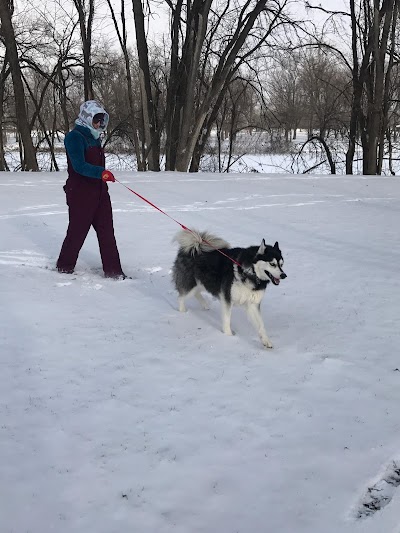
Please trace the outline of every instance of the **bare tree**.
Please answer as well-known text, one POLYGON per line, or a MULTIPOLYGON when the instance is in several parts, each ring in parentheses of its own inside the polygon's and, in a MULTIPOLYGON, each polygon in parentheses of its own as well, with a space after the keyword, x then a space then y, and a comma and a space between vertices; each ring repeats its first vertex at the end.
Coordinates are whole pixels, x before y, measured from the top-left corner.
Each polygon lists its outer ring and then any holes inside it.
POLYGON ((383 146, 379 149, 384 140, 385 126, 388 108, 384 101, 387 91, 385 87, 390 81, 395 47, 394 38, 398 15, 398 0, 379 0, 367 1, 357 4, 354 0, 350 0, 350 10, 352 34, 352 44, 353 102, 350 126, 350 136, 349 149, 346 155, 346 173, 352 173, 352 162, 354 157, 357 129, 361 134, 361 141, 363 149, 363 174, 376 174, 382 170, 382 164, 383 146), (388 54, 390 61, 385 61, 388 54))
MULTIPOLYGON (((255 87, 255 81, 253 80, 238 77, 231 82, 220 106, 214 125, 216 136, 216 146, 218 158, 218 172, 229 172, 234 164, 247 153, 255 148, 252 140, 256 141, 258 135, 253 135, 252 132, 260 127, 259 116, 256 112, 256 103, 258 99, 258 88, 255 87)), ((213 144, 210 139, 209 144, 213 144)))
POLYGON ((267 40, 278 26, 285 24, 288 20, 285 15, 287 1, 249 0, 242 5, 225 2, 220 11, 210 18, 210 2, 192 2, 183 14, 180 2, 172 12, 172 50, 171 63, 170 96, 167 101, 167 154, 170 147, 170 156, 166 168, 184 171, 188 169, 198 146, 205 146, 204 132, 209 132, 210 116, 215 117, 222 102, 224 94, 235 73, 267 40), (180 35, 185 35, 183 42, 179 40, 180 35), (182 27, 183 19, 185 23, 185 32, 182 27))
MULTIPOLYGON (((346 156, 346 174, 352 174, 357 140, 360 138, 363 152, 363 174, 374 174, 381 173, 389 108, 389 93, 396 48, 396 32, 399 8, 399 0, 349 0, 349 13, 332 11, 324 9, 320 6, 309 6, 315 9, 325 12, 330 17, 338 16, 347 18, 350 22, 351 50, 351 59, 347 59, 344 53, 336 47, 328 46, 331 50, 338 54, 351 71, 352 81, 352 99, 349 129, 349 144, 346 156)), ((324 47, 324 42, 318 44, 324 47)))
POLYGON ((302 57, 299 81, 303 95, 303 108, 308 124, 308 137, 314 136, 314 129, 318 129, 320 138, 326 139, 332 131, 342 128, 350 111, 350 106, 346 99, 347 91, 350 81, 347 70, 345 74, 337 58, 327 54, 323 49, 311 49, 302 57))
POLYGON ((302 84, 302 71, 300 58, 298 54, 293 53, 292 55, 278 56, 278 64, 272 70, 266 81, 266 91, 268 95, 270 109, 278 120, 280 125, 284 128, 285 140, 289 141, 290 132, 293 132, 293 139, 296 139, 296 131, 300 124, 301 120, 305 114, 305 96, 302 84))
MULTIPOLYGON (((70 17, 62 17, 61 22, 56 16, 37 5, 36 9, 31 11, 30 16, 25 18, 23 37, 21 32, 20 55, 20 63, 23 80, 29 96, 30 126, 31 130, 35 128, 37 150, 44 142, 47 146, 51 161, 50 170, 58 170, 58 164, 55 151, 55 140, 59 130, 66 132, 69 128, 68 117, 65 117, 66 107, 65 83, 72 66, 81 64, 80 59, 71 50, 79 41, 74 42, 72 33, 68 31, 69 28, 76 29, 76 22, 70 17), (61 109, 61 121, 59 118, 61 109)), ((62 6, 58 4, 58 14, 62 10, 62 6)))
MULTIPOLYGON (((127 90, 130 113, 130 119, 132 126, 133 143, 137 162, 137 166, 139 171, 146 169, 146 154, 142 157, 138 132, 138 127, 136 123, 134 99, 134 93, 132 83, 132 77, 131 60, 128 48, 127 39, 127 30, 125 10, 125 0, 121 0, 120 7, 120 19, 122 27, 120 30, 117 18, 111 0, 107 0, 107 4, 108 4, 122 52, 124 57, 127 85, 127 90)), ((150 131, 148 131, 148 136, 150 136, 150 131)), ((152 144, 150 138, 149 143, 152 144)))

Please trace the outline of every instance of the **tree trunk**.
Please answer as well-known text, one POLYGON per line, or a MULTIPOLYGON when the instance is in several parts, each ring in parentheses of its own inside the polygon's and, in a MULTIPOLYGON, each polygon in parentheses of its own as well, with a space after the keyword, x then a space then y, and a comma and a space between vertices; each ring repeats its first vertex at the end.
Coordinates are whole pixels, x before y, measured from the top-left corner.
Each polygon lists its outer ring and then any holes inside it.
POLYGON ((350 0, 351 29, 352 31, 352 56, 353 60, 352 71, 352 80, 353 92, 350 119, 349 142, 348 149, 346 153, 346 174, 353 175, 353 165, 357 134, 358 121, 360 114, 361 105, 362 87, 359 78, 359 66, 357 42, 358 28, 354 0, 350 0))
POLYGON ((63 75, 61 64, 59 64, 58 73, 58 78, 57 76, 59 87, 59 99, 62 117, 63 118, 62 123, 62 128, 65 135, 69 132, 69 122, 67 106, 67 92, 66 81, 63 75))
POLYGON ((361 103, 362 93, 362 84, 359 82, 358 71, 356 73, 353 68, 353 94, 350 118, 349 131, 349 142, 346 154, 346 174, 351 175, 353 174, 353 166, 358 130, 358 126, 362 117, 361 103))
MULTIPOLYGON (((190 160, 192 156, 198 136, 198 133, 195 139, 190 139, 193 125, 193 118, 195 111, 195 91, 197 74, 199 70, 201 49, 203 44, 207 29, 207 22, 212 0, 205 0, 201 5, 201 12, 197 12, 200 10, 195 1, 194 7, 196 11, 195 15, 190 22, 189 29, 189 36, 187 42, 187 57, 188 61, 185 62, 187 69, 187 81, 184 102, 180 123, 180 134, 177 151, 176 169, 180 170, 181 155, 186 153, 188 140, 191 146, 190 160)), ((184 172, 188 170, 190 161, 187 157, 183 156, 184 164, 184 172)))
POLYGON ((24 77, 25 84, 30 95, 30 97, 35 107, 35 112, 33 118, 31 122, 31 126, 33 129, 34 121, 37 119, 42 129, 42 131, 48 145, 50 154, 51 155, 52 165, 57 172, 59 170, 54 151, 54 147, 52 144, 51 139, 47 132, 46 126, 43 121, 40 113, 43 102, 43 97, 46 91, 47 86, 49 85, 53 78, 51 75, 47 81, 43 90, 41 100, 38 102, 33 93, 30 89, 26 79, 24 77))
MULTIPOLYGON (((176 163, 176 170, 184 172, 188 170, 195 149, 196 143, 210 109, 213 109, 214 104, 222 90, 228 77, 232 74, 232 70, 238 54, 250 32, 258 16, 265 7, 267 0, 259 0, 251 12, 246 15, 244 25, 242 20, 243 10, 239 17, 238 22, 238 26, 235 33, 229 41, 224 51, 221 56, 211 84, 203 101, 195 115, 192 119, 192 126, 190 132, 187 136, 181 135, 176 163)), ((264 36, 264 40, 271 30, 271 26, 264 36)), ((201 28, 205 30, 205 25, 201 28)))
POLYGON ((373 0, 373 9, 367 1, 362 7, 364 27, 360 26, 360 17, 356 13, 354 0, 350 0, 350 10, 352 29, 353 77, 353 98, 350 125, 349 147, 346 156, 346 173, 352 173, 352 168, 357 132, 361 135, 361 141, 363 152, 363 174, 372 175, 381 174, 384 149, 384 135, 388 125, 389 102, 388 94, 393 64, 394 42, 396 27, 399 0, 384 0, 380 7, 380 0, 373 0), (389 37, 391 41, 391 47, 389 62, 385 61, 388 50, 389 37), (362 63, 358 62, 358 49, 362 50, 362 63), (361 107, 364 100, 366 101, 365 110, 361 107))
POLYGON ((390 49, 389 54, 389 58, 385 75, 382 108, 382 115, 380 135, 378 143, 378 152, 377 173, 381 175, 383 168, 383 160, 385 148, 385 137, 387 137, 390 155, 389 162, 389 169, 391 173, 393 173, 392 164, 392 149, 389 124, 390 96, 391 79, 395 58, 395 54, 397 50, 396 41, 396 36, 399 4, 399 0, 395 0, 393 7, 393 11, 391 23, 390 49))
POLYGON ((185 72, 179 73, 180 64, 179 57, 179 41, 181 29, 181 13, 183 0, 177 0, 175 8, 172 15, 171 26, 171 59, 169 81, 167 89, 166 110, 166 145, 165 149, 166 161, 166 170, 175 170, 175 167, 179 137, 179 111, 182 106, 182 93, 181 88, 184 82, 183 78, 185 72))
POLYGON ((236 107, 235 102, 232 102, 231 111, 231 117, 229 137, 229 144, 228 159, 226 168, 226 172, 229 172, 230 168, 232 164, 233 152, 234 144, 236 137, 235 127, 236 125, 236 107))
POLYGON ((158 129, 157 109, 154 104, 151 85, 147 43, 145 30, 143 9, 141 0, 132 0, 134 18, 136 35, 136 41, 139 64, 139 76, 141 95, 141 100, 144 128, 145 133, 148 164, 149 170, 156 171, 160 171, 160 133, 158 129))
POLYGON ((5 83, 8 76, 10 72, 8 64, 7 56, 5 56, 1 70, 0 75, 0 171, 9 170, 5 157, 4 147, 5 133, 3 129, 4 101, 4 95, 5 83))
POLYGON ((84 100, 86 101, 94 98, 92 77, 91 60, 92 27, 94 15, 94 0, 89 0, 89 8, 86 10, 85 5, 85 0, 73 0, 73 1, 78 13, 83 55, 84 86, 84 100), (88 12, 88 17, 86 21, 86 11, 88 12))
POLYGON ((198 172, 201 158, 203 155, 205 147, 210 135, 211 129, 216 120, 225 95, 228 89, 231 80, 232 74, 232 70, 228 76, 226 80, 223 88, 217 98, 213 108, 211 112, 207 117, 207 119, 196 142, 196 145, 194 150, 190 167, 190 172, 198 172))
POLYGON ((14 30, 11 18, 11 8, 10 3, 6 0, 0 0, 0 10, 1 32, 4 37, 6 45, 6 51, 10 66, 13 81, 17 126, 23 147, 21 163, 21 169, 25 171, 39 171, 34 147, 29 126, 25 102, 25 97, 16 43, 14 30))

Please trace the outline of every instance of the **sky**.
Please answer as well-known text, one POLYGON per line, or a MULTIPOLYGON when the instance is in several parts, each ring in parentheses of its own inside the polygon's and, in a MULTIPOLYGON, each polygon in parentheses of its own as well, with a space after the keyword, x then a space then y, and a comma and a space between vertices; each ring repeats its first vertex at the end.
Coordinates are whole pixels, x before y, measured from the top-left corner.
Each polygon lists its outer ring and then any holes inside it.
POLYGON ((274 350, 264 349, 241 308, 233 310, 232 326, 237 335, 228 338, 221 331, 219 302, 207 296, 211 309, 203 312, 196 300, 188 301, 188 313, 179 313, 170 271, 177 249, 171 241, 180 227, 117 183, 109 185, 114 208, 115 230, 123 267, 132 280, 118 281, 103 279, 96 237, 90 233, 81 252, 75 274, 59 274, 54 268, 67 225, 63 173, 0 173, 0 454, 0 532, 5 533, 118 533, 130 531, 152 533, 400 533, 400 450, 399 275, 400 226, 398 177, 273 175, 257 173, 245 174, 116 173, 116 177, 187 226, 210 230, 238 247, 279 241, 288 278, 268 289, 261 309, 274 350), (379 511, 367 513, 367 505, 373 498, 379 511))
MULTIPOLYGON (((157 42, 163 34, 169 34, 169 9, 164 2, 151 2, 151 9, 152 15, 149 20, 145 20, 148 38, 157 42)), ((108 44, 119 49, 119 45, 114 30, 113 23, 106 0, 95 0, 96 17, 94 27, 94 35, 101 33, 108 44)), ((60 7, 55 0, 15 0, 15 7, 19 11, 34 13, 38 10, 53 21, 60 17, 60 7)), ((317 25, 322 25, 328 15, 318 10, 305 10, 306 1, 290 0, 288 8, 292 15, 314 21, 317 25)), ((319 6, 330 11, 336 10, 349 11, 348 0, 308 0, 308 3, 314 6, 319 6)), ((125 15, 128 21, 128 38, 131 46, 136 46, 133 17, 132 3, 128 1, 125 5, 125 15)), ((76 17, 76 11, 71 0, 62 4, 64 12, 61 24, 65 24, 65 17, 76 17)), ((113 9, 119 19, 121 0, 112 0, 113 9)))

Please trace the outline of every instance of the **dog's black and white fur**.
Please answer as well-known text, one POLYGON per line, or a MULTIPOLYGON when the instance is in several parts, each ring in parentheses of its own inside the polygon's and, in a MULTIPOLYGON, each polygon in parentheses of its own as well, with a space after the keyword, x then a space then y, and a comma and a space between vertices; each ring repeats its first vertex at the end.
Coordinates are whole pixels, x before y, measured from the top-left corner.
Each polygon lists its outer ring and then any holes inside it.
POLYGON ((277 241, 273 246, 266 244, 264 238, 260 246, 253 246, 246 248, 231 248, 226 241, 207 232, 200 232, 193 230, 182 230, 174 238, 180 246, 173 268, 173 279, 179 295, 179 311, 186 312, 185 299, 189 296, 194 295, 205 310, 209 308, 200 291, 205 290, 220 300, 222 307, 222 331, 228 335, 233 335, 231 328, 231 312, 233 304, 245 306, 249 317, 256 329, 264 346, 272 349, 272 344, 266 332, 260 309, 260 305, 267 286, 271 282, 275 285, 288 276, 282 270, 283 258, 277 241), (220 249, 226 256, 215 250, 220 249))

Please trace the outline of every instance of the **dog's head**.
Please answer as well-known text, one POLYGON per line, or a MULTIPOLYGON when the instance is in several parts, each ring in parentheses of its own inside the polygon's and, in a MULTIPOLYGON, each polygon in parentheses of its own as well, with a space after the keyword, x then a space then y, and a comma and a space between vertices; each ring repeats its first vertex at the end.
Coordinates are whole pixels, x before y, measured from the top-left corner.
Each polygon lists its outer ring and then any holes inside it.
POLYGON ((281 279, 285 279, 287 276, 282 269, 284 261, 280 250, 278 242, 275 242, 274 246, 266 245, 265 240, 263 239, 254 259, 254 270, 257 276, 261 280, 270 280, 275 285, 279 285, 281 279))

